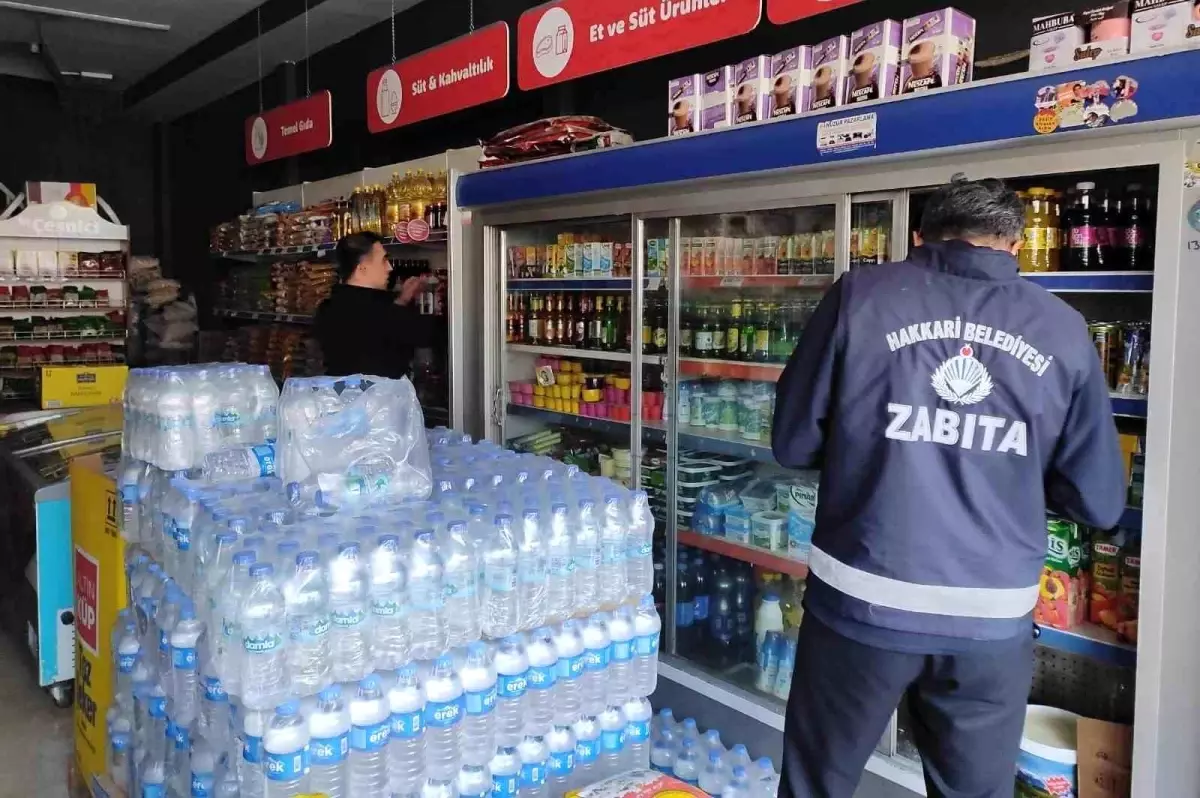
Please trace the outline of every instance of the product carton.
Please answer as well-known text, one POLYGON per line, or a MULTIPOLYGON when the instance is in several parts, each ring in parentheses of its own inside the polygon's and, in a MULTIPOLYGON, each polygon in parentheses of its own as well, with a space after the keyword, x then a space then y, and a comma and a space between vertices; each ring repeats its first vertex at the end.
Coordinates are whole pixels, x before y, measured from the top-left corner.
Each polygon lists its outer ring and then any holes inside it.
POLYGON ((1200 4, 1189 0, 1132 0, 1132 24, 1130 38, 1130 52, 1134 54, 1184 46, 1200 46, 1200 4))
POLYGON ((847 104, 865 102, 891 96, 897 92, 901 37, 902 33, 900 24, 894 20, 886 19, 853 32, 850 36, 849 67, 845 82, 844 98, 847 104))
POLYGON ((1088 64, 1126 55, 1129 51, 1131 27, 1130 16, 1130 3, 1126 0, 1105 4, 1091 8, 1080 13, 1079 18, 1088 35, 1087 44, 1075 48, 1073 60, 1081 64, 1088 64))
POLYGON ((771 85, 768 100, 768 114, 770 118, 801 114, 809 110, 811 102, 811 48, 807 46, 799 46, 782 51, 771 58, 771 85))
POLYGON ((1054 628, 1069 630, 1085 620, 1087 601, 1089 576, 1084 562, 1080 529, 1075 523, 1057 518, 1047 519, 1047 534, 1048 538, 1047 555, 1039 585, 1039 595, 1034 611, 1034 622, 1054 628))
POLYGON ((672 136, 695 132, 699 127, 699 121, 701 105, 701 91, 702 77, 698 73, 671 80, 668 87, 668 136, 672 136))
POLYGON ((767 118, 766 105, 770 87, 770 78, 771 60, 769 56, 755 56, 735 65, 736 86, 731 115, 734 124, 742 124, 767 118))
POLYGON ((724 66, 704 74, 701 89, 701 130, 708 130, 726 127, 731 124, 730 112, 733 104, 734 94, 734 66, 724 66))
POLYGON ((811 52, 812 63, 811 110, 822 110, 843 105, 846 72, 849 47, 849 37, 842 35, 830 39, 813 46, 811 52))
POLYGON ((1033 34, 1031 39, 1029 71, 1039 71, 1071 65, 1075 50, 1086 43, 1087 35, 1076 14, 1069 11, 1061 13, 1035 18, 1033 22, 1033 34))
POLYGON ((973 72, 975 20, 955 8, 945 8, 906 19, 903 26, 901 73, 901 93, 906 94, 970 82, 973 72))

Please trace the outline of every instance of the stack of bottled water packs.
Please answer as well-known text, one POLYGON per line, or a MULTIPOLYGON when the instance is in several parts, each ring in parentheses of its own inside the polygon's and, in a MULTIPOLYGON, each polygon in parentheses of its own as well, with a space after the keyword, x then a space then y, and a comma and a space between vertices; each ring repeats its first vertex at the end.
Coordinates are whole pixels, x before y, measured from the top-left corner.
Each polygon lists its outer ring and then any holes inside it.
MULTIPOLYGON (((660 621, 650 598, 652 522, 646 496, 548 459, 522 455, 441 428, 411 445, 405 463, 431 462, 423 500, 392 492, 333 488, 334 501, 326 501, 326 485, 286 489, 280 479, 248 474, 222 482, 205 471, 167 474, 155 460, 144 460, 144 430, 129 426, 127 460, 121 471, 130 602, 114 626, 116 700, 108 715, 110 776, 127 794, 279 798, 310 793, 353 798, 555 795, 649 761, 651 708, 646 698, 655 688, 660 621)), ((288 473, 294 483, 312 486, 311 475, 336 473, 311 452, 302 458, 310 474, 288 473)), ((398 392, 389 400, 413 405, 392 415, 421 417, 414 398, 398 392)), ((327 416, 305 404, 299 412, 311 428, 327 416)), ((373 390, 350 387, 360 393, 341 406, 363 401, 373 390)), ((288 427, 287 386, 280 411, 288 427)), ((336 469, 354 461, 343 454, 336 469)))
POLYGON ((709 729, 702 734, 694 718, 677 721, 671 708, 663 708, 653 719, 651 727, 651 765, 655 770, 668 774, 719 798, 776 798, 780 779, 770 759, 765 757, 752 761, 746 747, 740 744, 726 748, 717 729, 709 729))

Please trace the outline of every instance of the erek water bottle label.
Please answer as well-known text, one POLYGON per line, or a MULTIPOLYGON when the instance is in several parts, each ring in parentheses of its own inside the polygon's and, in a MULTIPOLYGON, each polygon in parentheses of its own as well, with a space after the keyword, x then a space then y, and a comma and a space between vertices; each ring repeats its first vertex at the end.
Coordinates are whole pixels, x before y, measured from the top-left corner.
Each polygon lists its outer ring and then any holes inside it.
POLYGON ((493 775, 492 780, 492 794, 493 798, 513 798, 518 793, 518 779, 516 775, 493 775))
POLYGON ((322 614, 318 616, 308 616, 292 623, 290 631, 290 637, 293 641, 302 642, 314 642, 327 635, 331 627, 330 616, 322 614))
POLYGON ((121 654, 118 658, 118 669, 121 673, 126 674, 131 673, 136 663, 136 655, 132 654, 121 654))
POLYGON ((609 646, 599 649, 586 649, 584 654, 586 671, 600 671, 608 667, 610 657, 609 646))
POLYGON ((626 738, 628 742, 635 744, 647 741, 650 735, 650 725, 649 721, 631 721, 626 725, 625 732, 626 738))
POLYGON ((401 739, 412 739, 420 736, 424 729, 423 713, 419 710, 410 712, 393 713, 390 719, 391 737, 401 739))
POLYGON ((653 634, 643 635, 635 638, 635 651, 637 655, 641 657, 650 656, 656 656, 659 650, 660 636, 659 632, 653 634))
POLYGON ((604 752, 611 753, 621 751, 624 745, 625 739, 625 735, 624 728, 620 730, 601 731, 601 747, 604 752))
POLYGON ((466 702, 466 710, 469 715, 483 715, 493 710, 496 704, 498 691, 496 686, 494 685, 483 691, 473 692, 468 692, 465 694, 466 702))
POLYGON ((210 774, 192 774, 190 786, 190 794, 191 798, 211 798, 215 778, 210 774))
POLYGON ((386 747, 390 736, 391 722, 387 720, 382 722, 365 726, 354 726, 351 731, 350 744, 352 749, 362 752, 373 752, 381 750, 386 747))
POLYGON ((185 726, 174 725, 171 734, 173 738, 175 747, 177 751, 186 751, 190 749, 190 734, 188 728, 185 726))
POLYGON ((585 659, 583 653, 572 657, 559 658, 556 668, 557 678, 561 680, 567 680, 579 678, 583 674, 585 667, 585 659))
POLYGON ((228 702, 228 695, 218 677, 205 677, 202 683, 203 689, 203 693, 205 700, 213 702, 228 702))
POLYGON ((563 776, 571 774, 575 768, 575 751, 568 751, 566 752, 551 752, 548 761, 548 768, 550 773, 556 776, 563 776))
POLYGON ((546 766, 534 763, 522 764, 520 775, 520 788, 532 788, 536 789, 545 784, 547 776, 546 766))
POLYGON ((576 744, 575 754, 578 765, 585 766, 596 761, 599 754, 599 739, 595 740, 578 740, 576 744))
POLYGON ((334 766, 345 760, 348 755, 350 746, 348 733, 333 737, 325 738, 313 738, 309 744, 310 763, 315 766, 334 766))
POLYGON ((309 771, 308 751, 305 749, 298 752, 283 754, 267 753, 264 768, 267 778, 273 781, 288 781, 298 779, 309 771))
POLYGON ((611 660, 619 663, 626 662, 632 659, 632 640, 624 641, 613 641, 611 645, 611 660))
POLYGON ((531 666, 528 672, 528 683, 529 689, 538 690, 548 689, 554 686, 555 682, 555 666, 531 666))
POLYGON ((528 680, 525 674, 507 675, 498 675, 497 687, 499 698, 504 699, 518 699, 524 695, 528 686, 528 680))
POLYGON ((265 634, 263 635, 252 635, 243 637, 243 647, 247 653, 256 654, 262 654, 269 653, 279 648, 282 644, 282 639, 280 635, 276 634, 265 634))
POLYGON ((194 648, 172 648, 172 660, 173 668, 179 670, 195 670, 197 663, 197 650, 194 648))
POLYGON ((460 697, 451 701, 443 702, 430 702, 426 704, 424 717, 427 727, 438 728, 447 728, 455 725, 461 719, 464 708, 464 698, 460 697))
POLYGON ((251 451, 255 459, 260 477, 270 477, 275 475, 276 471, 274 447, 262 445, 251 447, 251 451))
POLYGON ((352 628, 361 624, 366 620, 366 614, 364 610, 360 609, 352 609, 348 610, 337 610, 332 613, 332 621, 334 625, 340 628, 352 628))
POLYGON ((244 761, 257 765, 262 762, 262 745, 263 741, 262 737, 247 735, 243 735, 242 753, 244 761))
POLYGON ((190 550, 190 528, 184 526, 176 525, 174 534, 174 538, 178 551, 185 552, 190 550))

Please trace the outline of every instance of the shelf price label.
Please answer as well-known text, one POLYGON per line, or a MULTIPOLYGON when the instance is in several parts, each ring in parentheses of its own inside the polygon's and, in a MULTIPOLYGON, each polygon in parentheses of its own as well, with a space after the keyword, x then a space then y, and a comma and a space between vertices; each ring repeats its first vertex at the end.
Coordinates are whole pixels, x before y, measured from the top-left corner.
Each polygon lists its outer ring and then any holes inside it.
POLYGON ((861 0, 767 0, 767 16, 773 24, 781 25, 822 14, 835 9, 861 2, 861 0))
POLYGON ((743 286, 744 282, 742 277, 727 276, 721 279, 720 286, 723 287, 739 288, 743 286))

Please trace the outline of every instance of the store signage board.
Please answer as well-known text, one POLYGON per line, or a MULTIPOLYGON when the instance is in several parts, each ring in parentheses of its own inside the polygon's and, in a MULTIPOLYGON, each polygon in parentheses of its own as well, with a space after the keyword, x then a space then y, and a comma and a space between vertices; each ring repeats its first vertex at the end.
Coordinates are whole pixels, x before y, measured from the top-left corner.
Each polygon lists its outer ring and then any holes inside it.
POLYGON ((426 50, 387 66, 375 70, 367 75, 366 96, 368 129, 375 134, 504 98, 510 89, 509 27, 506 22, 497 22, 456 39, 426 50))
MULTIPOLYGON (((112 223, 101 217, 95 209, 64 200, 30 204, 25 210, 13 217, 0 220, 0 239, 51 239, 125 241, 129 235, 127 226, 112 223)), ((29 249, 32 245, 25 243, 15 248, 29 249)), ((44 249, 55 249, 55 245, 47 244, 44 249)))
POLYGON ((327 90, 316 93, 305 99, 274 108, 245 119, 245 152, 247 164, 254 165, 329 147, 332 143, 332 94, 327 90))
POLYGON ((697 47, 748 33, 757 26, 761 18, 762 0, 664 0, 660 3, 640 0, 556 0, 524 12, 518 21, 518 84, 522 90, 531 90, 697 47))
POLYGON ((781 25, 819 15, 832 10, 861 2, 863 0, 766 0, 768 18, 773 24, 781 25))

